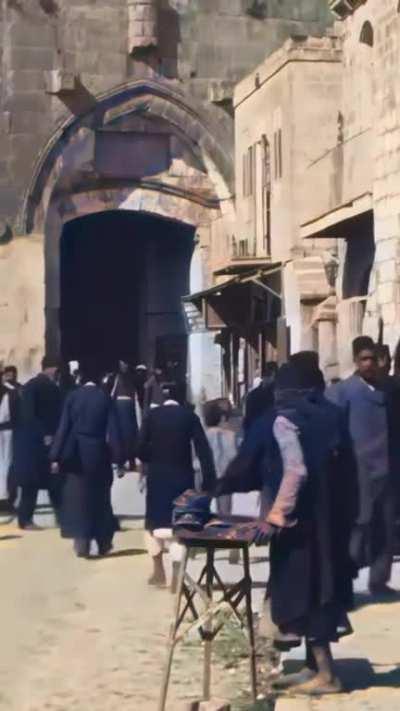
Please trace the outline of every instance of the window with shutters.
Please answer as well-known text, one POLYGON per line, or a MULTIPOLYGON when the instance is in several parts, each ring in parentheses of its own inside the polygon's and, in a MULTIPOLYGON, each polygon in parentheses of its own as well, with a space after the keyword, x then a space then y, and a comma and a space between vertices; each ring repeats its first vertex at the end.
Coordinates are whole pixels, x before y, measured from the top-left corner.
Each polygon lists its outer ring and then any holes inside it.
POLYGON ((255 146, 250 146, 246 152, 243 157, 243 197, 249 197, 254 194, 255 182, 254 176, 255 170, 255 146))
POLYGON ((262 213, 263 235, 263 243, 264 249, 267 255, 270 255, 271 251, 271 165, 270 144, 266 136, 264 134, 261 141, 262 149, 262 213))
POLYGON ((279 129, 274 132, 274 176, 275 180, 281 180, 283 173, 283 163, 282 140, 282 129, 279 129))

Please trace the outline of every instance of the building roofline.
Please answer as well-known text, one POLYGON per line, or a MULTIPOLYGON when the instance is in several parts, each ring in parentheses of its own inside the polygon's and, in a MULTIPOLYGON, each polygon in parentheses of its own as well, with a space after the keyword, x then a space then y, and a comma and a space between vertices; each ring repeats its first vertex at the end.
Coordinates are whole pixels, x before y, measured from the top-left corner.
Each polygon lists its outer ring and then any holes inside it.
POLYGON ((259 65, 236 85, 233 98, 234 108, 236 108, 260 88, 275 75, 284 69, 288 64, 299 62, 342 63, 342 50, 339 37, 335 35, 320 37, 298 36, 287 39, 280 48, 270 55, 259 65))

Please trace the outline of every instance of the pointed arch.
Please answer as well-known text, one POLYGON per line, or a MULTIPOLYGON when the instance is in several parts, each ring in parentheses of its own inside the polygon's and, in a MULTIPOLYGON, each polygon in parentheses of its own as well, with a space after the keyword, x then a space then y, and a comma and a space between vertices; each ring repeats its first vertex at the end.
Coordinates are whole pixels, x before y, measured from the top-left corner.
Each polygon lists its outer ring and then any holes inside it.
POLYGON ((141 112, 162 118, 192 146, 194 152, 202 156, 210 174, 220 184, 216 187, 219 199, 226 199, 232 195, 234 170, 231 156, 219 127, 215 125, 180 92, 155 80, 141 80, 115 88, 112 92, 98 97, 95 107, 88 113, 82 116, 69 116, 58 128, 45 146, 36 165, 29 185, 25 195, 19 219, 19 230, 26 235, 35 229, 37 213, 43 219, 47 206, 50 193, 67 164, 76 160, 76 146, 83 140, 89 145, 96 131, 111 124, 129 113, 141 112))

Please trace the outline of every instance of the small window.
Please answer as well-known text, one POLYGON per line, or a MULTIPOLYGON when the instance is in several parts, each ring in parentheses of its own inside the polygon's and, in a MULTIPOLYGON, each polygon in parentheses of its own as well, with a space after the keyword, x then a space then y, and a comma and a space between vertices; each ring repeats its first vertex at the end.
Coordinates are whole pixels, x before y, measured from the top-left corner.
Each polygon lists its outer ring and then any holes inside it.
POLYGON ((360 39, 360 43, 364 44, 372 48, 374 45, 374 31, 372 26, 370 22, 366 21, 363 25, 361 30, 360 39))

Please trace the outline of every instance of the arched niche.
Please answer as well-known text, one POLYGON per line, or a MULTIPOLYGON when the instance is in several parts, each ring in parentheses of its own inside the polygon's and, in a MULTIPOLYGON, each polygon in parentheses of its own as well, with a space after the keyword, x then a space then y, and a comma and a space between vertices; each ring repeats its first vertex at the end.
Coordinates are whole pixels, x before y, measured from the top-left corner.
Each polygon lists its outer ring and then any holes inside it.
POLYGON ((361 44, 363 44, 371 48, 374 46, 374 30, 372 25, 370 21, 365 21, 361 29, 360 36, 359 40, 361 44))

